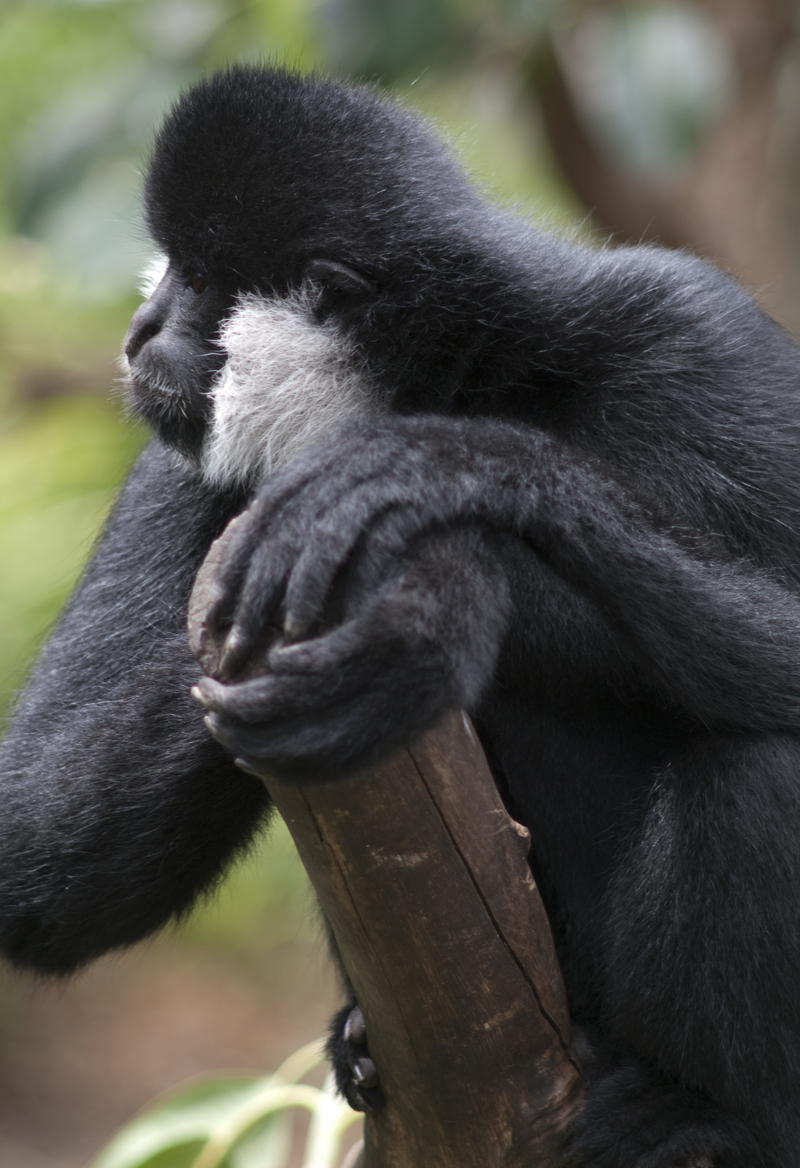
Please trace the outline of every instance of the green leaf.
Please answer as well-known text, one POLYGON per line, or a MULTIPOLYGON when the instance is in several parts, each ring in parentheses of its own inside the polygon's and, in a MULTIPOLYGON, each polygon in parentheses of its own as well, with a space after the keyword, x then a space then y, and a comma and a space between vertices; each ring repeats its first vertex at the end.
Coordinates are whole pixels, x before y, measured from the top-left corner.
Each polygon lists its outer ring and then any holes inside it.
POLYGON ((292 1122, 289 1115, 285 1110, 273 1114, 267 1124, 254 1132, 234 1148, 229 1155, 230 1168, 284 1168, 291 1149, 292 1139, 292 1122))
MULTIPOLYGON (((172 1147, 145 1158, 136 1160, 136 1168, 192 1168, 206 1141, 193 1141, 189 1143, 172 1147)), ((263 1164, 260 1168, 267 1168, 263 1164)))
POLYGON ((92 1168, 184 1168, 192 1163, 216 1127, 262 1090, 266 1081, 263 1077, 231 1076, 197 1083, 165 1099, 134 1120, 119 1133, 93 1163, 92 1168), (166 1159, 161 1155, 166 1152, 171 1153, 166 1159))
POLYGON ((290 1055, 272 1076, 227 1076, 197 1081, 158 1102, 124 1128, 95 1160, 91 1168, 191 1168, 203 1151, 221 1168, 282 1168, 291 1144, 291 1125, 285 1109, 299 1105, 315 1110, 324 1093, 297 1082, 324 1058, 324 1044, 317 1040, 290 1055))

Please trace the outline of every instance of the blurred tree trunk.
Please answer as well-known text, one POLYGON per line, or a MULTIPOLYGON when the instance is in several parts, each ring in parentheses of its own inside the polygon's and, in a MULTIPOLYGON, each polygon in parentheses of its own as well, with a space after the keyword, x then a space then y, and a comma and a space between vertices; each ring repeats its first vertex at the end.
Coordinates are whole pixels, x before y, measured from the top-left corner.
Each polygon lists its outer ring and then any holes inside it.
POLYGON ((734 274, 758 297, 765 307, 800 335, 800 116, 796 38, 797 7, 793 0, 699 0, 698 5, 714 22, 731 48, 738 80, 738 98, 725 119, 706 135, 689 172, 669 188, 656 186, 623 170, 598 148, 583 126, 555 47, 549 52, 546 67, 531 74, 531 92, 541 106, 547 135, 560 168, 597 223, 625 242, 655 241, 667 246, 688 248, 734 274))

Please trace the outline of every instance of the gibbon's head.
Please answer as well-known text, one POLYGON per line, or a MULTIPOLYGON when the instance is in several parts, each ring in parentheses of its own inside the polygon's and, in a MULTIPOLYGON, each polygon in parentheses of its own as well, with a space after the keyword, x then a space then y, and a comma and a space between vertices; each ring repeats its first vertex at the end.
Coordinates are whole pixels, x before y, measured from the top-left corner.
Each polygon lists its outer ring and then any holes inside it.
POLYGON ((177 102, 158 135, 145 188, 145 214, 152 236, 164 256, 163 273, 134 317, 125 341, 124 363, 132 407, 154 426, 164 440, 198 463, 214 483, 248 482, 270 473, 300 447, 354 414, 383 410, 396 403, 392 378, 379 375, 380 354, 400 353, 400 367, 411 367, 408 322, 419 317, 432 271, 445 260, 458 267, 458 247, 451 242, 481 202, 449 152, 425 124, 371 90, 269 68, 240 67, 202 81, 177 102))

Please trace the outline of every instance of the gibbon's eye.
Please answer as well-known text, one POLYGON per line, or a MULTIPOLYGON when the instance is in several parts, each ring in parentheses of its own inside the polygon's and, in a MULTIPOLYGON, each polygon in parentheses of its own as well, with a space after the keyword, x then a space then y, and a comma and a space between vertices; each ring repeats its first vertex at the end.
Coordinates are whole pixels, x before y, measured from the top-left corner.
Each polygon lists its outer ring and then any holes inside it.
POLYGON ((194 292, 199 295, 206 289, 208 283, 206 277, 199 273, 195 273, 192 277, 190 283, 194 292))

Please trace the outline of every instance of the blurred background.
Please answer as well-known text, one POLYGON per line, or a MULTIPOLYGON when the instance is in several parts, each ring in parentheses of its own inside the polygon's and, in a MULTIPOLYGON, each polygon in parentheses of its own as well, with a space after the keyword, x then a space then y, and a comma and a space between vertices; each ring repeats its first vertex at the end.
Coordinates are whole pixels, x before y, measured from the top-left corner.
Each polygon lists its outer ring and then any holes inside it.
MULTIPOLYGON (((142 172, 154 128, 172 99, 193 77, 234 60, 270 60, 374 82, 435 121, 485 189, 555 230, 581 234, 592 246, 646 240, 693 250, 733 272, 787 328, 800 336, 800 47, 797 0, 721 0, 630 4, 559 0, 0 0, 0 703, 7 710, 38 646, 80 572, 119 483, 146 440, 142 429, 125 418, 115 391, 115 357, 137 298, 137 276, 151 254, 138 212, 142 172)), ((100 964, 67 984, 46 985, 0 971, 0 1163, 6 1168, 80 1168, 125 1119, 157 1092, 194 1074, 222 1067, 269 1069, 302 1043, 320 1034, 338 997, 307 883, 280 825, 228 879, 222 893, 181 928, 100 964)))

